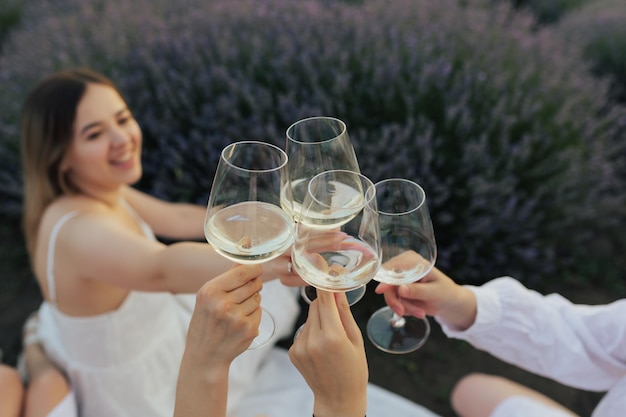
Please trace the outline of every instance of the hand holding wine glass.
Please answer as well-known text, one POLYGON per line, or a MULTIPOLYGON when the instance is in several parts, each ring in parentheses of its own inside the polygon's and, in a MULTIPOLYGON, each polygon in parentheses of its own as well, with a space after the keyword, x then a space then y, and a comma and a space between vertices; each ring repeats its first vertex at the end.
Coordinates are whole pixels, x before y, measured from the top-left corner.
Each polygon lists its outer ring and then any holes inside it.
MULTIPOLYGON (((403 179, 390 179, 376 183, 376 195, 378 204, 381 232, 382 264, 375 278, 379 282, 396 286, 416 282, 426 275, 433 268, 436 258, 436 245, 431 221, 426 202, 425 192, 417 183, 403 179)), ((425 318, 405 317, 397 314, 388 306, 380 309, 371 316, 367 325, 367 333, 372 343, 380 349, 389 353, 408 353, 421 347, 428 337, 430 330, 429 322, 425 318)))
MULTIPOLYGON (((281 193, 290 191, 285 185, 288 181, 286 170, 287 156, 280 148, 267 143, 255 141, 243 141, 230 144, 222 151, 207 206, 205 221, 205 236, 209 244, 221 255, 237 263, 246 264, 255 264, 269 261, 279 256, 291 247, 293 240, 293 222, 291 216, 281 208, 281 193)), ((260 346, 268 341, 274 332, 273 318, 264 310, 258 335, 252 344, 251 349, 260 346)))

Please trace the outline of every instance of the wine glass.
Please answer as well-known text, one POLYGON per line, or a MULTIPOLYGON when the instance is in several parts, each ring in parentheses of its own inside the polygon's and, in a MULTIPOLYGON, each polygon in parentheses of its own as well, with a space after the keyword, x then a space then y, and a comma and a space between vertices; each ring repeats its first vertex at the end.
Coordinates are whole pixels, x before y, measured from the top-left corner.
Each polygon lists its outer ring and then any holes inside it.
POLYGON ((380 265, 380 233, 376 203, 375 188, 371 181, 361 174, 346 170, 332 170, 320 173, 310 180, 307 194, 304 199, 295 224, 295 233, 292 254, 293 268, 305 282, 319 289, 331 291, 350 291, 365 285, 374 277, 380 265))
MULTIPOLYGON (((302 119, 292 124, 286 131, 286 150, 288 157, 289 186, 291 187, 291 200, 284 199, 283 207, 292 213, 293 217, 297 219, 296 215, 300 210, 308 188, 308 184, 312 177, 324 171, 336 169, 348 170, 360 173, 358 161, 353 147, 348 135, 346 124, 339 119, 323 116, 302 119)), ((346 293, 351 304, 355 303, 363 297, 366 288, 363 286, 346 293)), ((309 304, 316 296, 316 291, 314 287, 304 285, 301 289, 301 296, 309 304)))
MULTIPOLYGON (((388 179, 375 184, 379 216, 382 255, 381 266, 373 280, 393 285, 400 285, 416 282, 426 275, 434 266, 436 258, 436 246, 432 224, 428 209, 424 190, 417 183, 404 179, 388 179)), ((380 349, 389 353, 406 353, 414 351, 424 344, 430 333, 429 321, 411 316, 400 317, 388 305, 373 313, 367 324, 367 333, 371 342, 380 349)))
MULTIPOLYGON (((281 193, 289 193, 290 189, 284 185, 288 182, 286 168, 288 159, 286 153, 278 147, 267 143, 256 141, 241 141, 229 145, 223 149, 216 171, 207 206, 204 229, 207 242, 221 255, 237 263, 246 264, 262 263, 278 257, 293 244, 293 221, 291 215, 281 208, 281 193)), ((252 342, 249 349, 253 349, 263 345, 270 339, 275 330, 274 320, 268 312, 263 310, 258 336, 252 342)))

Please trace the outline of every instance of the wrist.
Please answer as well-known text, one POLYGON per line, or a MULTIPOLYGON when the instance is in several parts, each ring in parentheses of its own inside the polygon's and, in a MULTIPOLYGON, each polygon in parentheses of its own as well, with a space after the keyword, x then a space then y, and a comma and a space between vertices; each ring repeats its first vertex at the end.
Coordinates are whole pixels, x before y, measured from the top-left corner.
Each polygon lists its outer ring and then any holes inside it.
POLYGON ((461 332, 472 326, 475 321, 477 313, 477 304, 475 294, 468 288, 460 285, 457 289, 455 296, 450 298, 451 303, 447 304, 451 307, 447 311, 439 315, 440 319, 449 327, 461 332))
POLYGON ((331 405, 317 402, 314 404, 313 417, 362 417, 366 415, 366 399, 362 401, 346 401, 339 405, 331 405))
MULTIPOLYGON (((316 417, 314 413, 312 416, 312 417, 316 417)), ((364 415, 362 416, 366 417, 368 416, 364 415)))
POLYGON ((179 374, 183 374, 189 379, 194 379, 197 383, 201 383, 204 385, 210 385, 219 384, 228 379, 230 367, 230 363, 227 362, 211 360, 204 357, 199 358, 195 355, 189 354, 187 351, 182 360, 179 372, 179 374))

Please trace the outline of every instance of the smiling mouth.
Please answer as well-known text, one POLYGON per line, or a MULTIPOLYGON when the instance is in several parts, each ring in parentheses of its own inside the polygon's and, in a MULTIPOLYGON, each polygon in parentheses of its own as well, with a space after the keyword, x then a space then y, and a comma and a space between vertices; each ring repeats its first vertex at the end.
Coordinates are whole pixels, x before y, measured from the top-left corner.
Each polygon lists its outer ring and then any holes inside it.
POLYGON ((123 165, 131 161, 133 154, 131 153, 129 153, 124 155, 119 158, 113 160, 109 160, 112 165, 123 165))

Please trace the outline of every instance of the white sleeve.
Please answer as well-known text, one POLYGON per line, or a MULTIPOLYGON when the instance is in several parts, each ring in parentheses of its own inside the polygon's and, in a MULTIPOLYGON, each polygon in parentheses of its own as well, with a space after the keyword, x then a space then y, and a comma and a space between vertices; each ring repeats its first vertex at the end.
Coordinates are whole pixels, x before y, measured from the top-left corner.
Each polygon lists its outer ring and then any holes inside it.
POLYGON ((626 298, 609 304, 594 306, 574 304, 556 293, 545 296, 526 288, 514 278, 502 277, 491 281, 480 287, 468 286, 477 297, 477 317, 475 323, 466 331, 456 331, 437 318, 447 336, 465 340, 477 348, 486 351, 500 359, 542 376, 547 377, 569 386, 587 390, 606 391, 626 375, 626 298))

